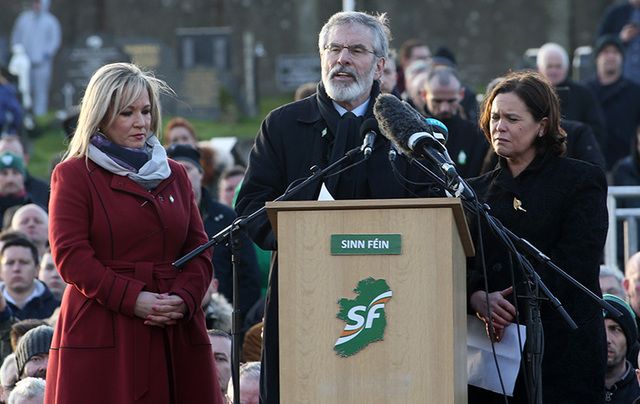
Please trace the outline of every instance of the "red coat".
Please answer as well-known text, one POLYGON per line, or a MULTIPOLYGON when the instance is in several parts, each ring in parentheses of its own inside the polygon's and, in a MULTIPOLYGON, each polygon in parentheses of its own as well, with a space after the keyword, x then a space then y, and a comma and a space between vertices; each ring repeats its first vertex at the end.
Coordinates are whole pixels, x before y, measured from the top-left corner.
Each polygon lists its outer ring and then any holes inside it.
POLYGON ((171 267, 171 262, 207 240, 186 173, 180 165, 170 161, 172 174, 150 193, 129 178, 115 175, 80 157, 58 164, 52 175, 49 236, 54 259, 61 276, 70 284, 63 296, 59 318, 52 342, 47 373, 46 403, 190 403, 222 403, 209 341, 206 331, 201 301, 212 276, 210 253, 203 254, 191 261, 179 272, 171 267), (177 325, 164 328, 144 325, 143 319, 134 316, 134 305, 139 291, 167 292, 181 296, 188 308, 188 314, 177 325))

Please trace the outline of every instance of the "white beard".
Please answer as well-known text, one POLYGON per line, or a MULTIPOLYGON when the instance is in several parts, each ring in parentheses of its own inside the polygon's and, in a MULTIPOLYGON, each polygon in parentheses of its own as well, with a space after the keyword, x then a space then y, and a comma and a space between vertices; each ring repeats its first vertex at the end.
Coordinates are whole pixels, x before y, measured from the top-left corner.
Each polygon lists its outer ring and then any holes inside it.
POLYGON ((352 102, 367 95, 373 82, 375 70, 375 63, 372 63, 371 69, 366 74, 366 76, 358 76, 353 68, 337 65, 327 73, 323 67, 322 81, 328 96, 333 100, 337 102, 352 102), (335 83, 330 79, 339 72, 346 72, 352 75, 354 81, 348 84, 340 83, 335 83))

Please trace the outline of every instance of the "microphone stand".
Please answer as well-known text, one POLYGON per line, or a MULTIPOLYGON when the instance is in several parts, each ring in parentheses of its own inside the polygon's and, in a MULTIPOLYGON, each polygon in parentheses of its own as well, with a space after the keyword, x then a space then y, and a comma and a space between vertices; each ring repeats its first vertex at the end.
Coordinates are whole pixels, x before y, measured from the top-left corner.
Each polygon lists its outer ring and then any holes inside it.
MULTIPOLYGON (((231 246, 232 256, 232 275, 233 289, 232 294, 233 298, 232 307, 232 350, 231 361, 232 379, 234 395, 233 404, 240 404, 239 368, 240 360, 240 336, 239 283, 238 277, 239 251, 238 241, 234 237, 234 233, 244 230, 247 224, 266 211, 267 207, 263 206, 246 217, 237 217, 232 224, 223 229, 213 236, 205 243, 197 247, 171 264, 179 271, 186 263, 214 245, 218 245, 228 240, 231 246)), ((286 200, 311 183, 321 179, 331 170, 337 167, 360 152, 364 150, 360 145, 346 152, 344 156, 322 169, 314 165, 310 169, 312 173, 303 181, 292 188, 287 190, 273 201, 281 201, 286 200)))
POLYGON ((240 390, 239 368, 240 364, 241 329, 240 320, 240 311, 239 307, 240 303, 239 282, 239 273, 238 269, 240 262, 240 246, 241 238, 240 234, 246 230, 237 225, 243 218, 236 218, 229 227, 228 238, 231 251, 232 273, 232 327, 231 331, 232 337, 231 366, 231 372, 234 395, 233 404, 239 404, 240 390), (241 233, 236 237, 236 233, 241 233))
POLYGON ((490 214, 488 205, 479 203, 474 192, 460 176, 453 178, 447 176, 450 181, 456 183, 454 189, 427 167, 416 159, 409 157, 410 162, 427 174, 447 191, 451 194, 460 195, 464 208, 472 213, 480 212, 491 228, 509 251, 516 256, 528 279, 536 287, 532 290, 529 283, 525 282, 529 292, 529 296, 524 296, 527 300, 527 312, 525 317, 527 325, 527 339, 529 343, 527 347, 526 365, 531 377, 527 380, 528 392, 534 403, 542 404, 542 396, 541 369, 544 340, 540 311, 538 292, 542 293, 573 331, 578 328, 573 320, 563 307, 561 302, 556 298, 544 283, 531 264, 519 251, 514 242, 526 253, 540 263, 552 269, 616 317, 620 317, 623 314, 561 269, 527 240, 519 237, 509 230, 496 218, 490 214))

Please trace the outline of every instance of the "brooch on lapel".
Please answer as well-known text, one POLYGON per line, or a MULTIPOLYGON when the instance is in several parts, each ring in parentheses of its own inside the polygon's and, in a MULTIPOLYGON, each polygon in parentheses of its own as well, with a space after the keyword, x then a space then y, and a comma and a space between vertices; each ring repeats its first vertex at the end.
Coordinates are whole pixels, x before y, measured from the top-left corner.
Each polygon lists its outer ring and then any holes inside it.
POLYGON ((174 203, 174 198, 171 194, 169 197, 169 201, 172 203, 174 203))
POLYGON ((514 197, 513 202, 513 206, 514 210, 519 211, 517 210, 521 211, 526 212, 526 208, 525 210, 522 206, 522 201, 514 197))
POLYGON ((327 128, 324 128, 321 132, 321 136, 323 139, 326 135, 327 133, 327 128))

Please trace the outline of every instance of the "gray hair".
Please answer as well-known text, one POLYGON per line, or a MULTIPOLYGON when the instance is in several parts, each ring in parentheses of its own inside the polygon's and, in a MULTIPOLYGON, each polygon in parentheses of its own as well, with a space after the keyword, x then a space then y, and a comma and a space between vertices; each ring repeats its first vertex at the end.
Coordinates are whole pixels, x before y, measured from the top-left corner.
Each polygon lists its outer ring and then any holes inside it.
POLYGON ((610 276, 614 277, 617 281, 621 283, 623 281, 624 277, 623 273, 616 267, 612 267, 604 265, 600 265, 600 269, 599 276, 602 277, 606 277, 610 276))
MULTIPOLYGON (((244 381, 249 380, 253 380, 259 384, 261 369, 261 362, 255 361, 251 362, 247 362, 240 366, 239 373, 240 381, 240 385, 242 385, 244 381)), ((233 401, 234 396, 233 383, 233 379, 230 379, 229 381, 226 395, 229 400, 233 401)))
POLYGON ((539 70, 544 66, 544 62, 549 53, 556 53, 560 55, 562 60, 562 64, 563 68, 568 69, 569 67, 569 57, 567 51, 563 47, 556 43, 549 42, 540 47, 538 51, 536 59, 536 63, 539 70))
POLYGON ((426 61, 422 60, 415 60, 409 64, 405 70, 405 80, 411 81, 418 75, 422 73, 426 73, 430 71, 431 67, 431 62, 426 61))
POLYGON ((13 388, 18 380, 17 369, 17 364, 14 352, 5 357, 4 361, 0 367, 0 383, 4 389, 8 387, 13 388))
POLYGON ((8 400, 8 404, 17 404, 23 400, 19 399, 32 399, 38 397, 44 397, 45 391, 45 380, 40 378, 28 377, 19 381, 9 396, 8 400))
POLYGON ((455 69, 448 66, 434 66, 428 73, 427 79, 425 83, 425 87, 430 87, 431 81, 435 78, 440 86, 447 86, 452 85, 452 80, 458 81, 458 86, 461 87, 461 81, 459 77, 458 73, 455 69))
POLYGON ((261 368, 261 362, 255 361, 253 362, 249 362, 245 363, 240 367, 239 372, 241 379, 252 379, 259 380, 260 376, 261 368))
POLYGON ((229 340, 232 340, 232 336, 228 333, 222 330, 218 329, 211 329, 206 331, 209 337, 221 337, 225 338, 229 340))
POLYGON ((383 58, 387 56, 389 52, 389 42, 391 38, 391 34, 386 13, 379 14, 375 16, 362 12, 348 11, 340 12, 333 15, 322 28, 319 34, 318 45, 320 53, 323 51, 327 43, 330 31, 337 26, 352 24, 360 24, 370 29, 374 35, 373 48, 375 55, 379 58, 383 58))

